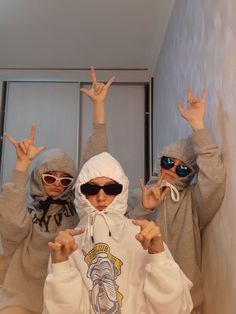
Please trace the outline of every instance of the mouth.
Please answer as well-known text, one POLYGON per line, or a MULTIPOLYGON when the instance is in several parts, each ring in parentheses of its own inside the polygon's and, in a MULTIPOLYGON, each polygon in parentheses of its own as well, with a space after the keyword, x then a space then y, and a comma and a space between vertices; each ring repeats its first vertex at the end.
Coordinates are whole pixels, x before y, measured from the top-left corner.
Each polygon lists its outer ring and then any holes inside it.
POLYGON ((170 173, 165 173, 164 176, 163 180, 164 179, 169 179, 174 180, 176 178, 175 175, 176 174, 170 173))
POLYGON ((54 192, 57 193, 62 192, 62 191, 59 187, 58 189, 54 188, 50 190, 52 191, 50 192, 54 192))
POLYGON ((96 206, 96 208, 99 212, 100 211, 104 210, 107 206, 103 206, 105 205, 101 206, 96 206))

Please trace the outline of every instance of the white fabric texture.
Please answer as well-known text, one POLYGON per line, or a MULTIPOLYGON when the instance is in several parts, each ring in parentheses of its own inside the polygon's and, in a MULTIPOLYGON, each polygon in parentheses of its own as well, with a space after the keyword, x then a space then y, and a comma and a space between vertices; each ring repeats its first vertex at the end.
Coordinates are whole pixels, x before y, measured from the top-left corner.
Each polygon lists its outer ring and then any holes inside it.
POLYGON ((75 238, 80 248, 70 256, 69 260, 61 263, 53 264, 47 278, 44 290, 45 306, 44 313, 55 314, 99 313, 160 314, 190 314, 192 307, 192 301, 190 295, 190 289, 192 285, 175 262, 166 245, 164 252, 152 255, 147 253, 134 236, 139 232, 139 227, 133 225, 132 221, 123 216, 127 208, 128 180, 119 163, 108 153, 101 153, 88 161, 81 170, 75 186, 75 202, 80 218, 79 228, 83 227, 87 231, 75 238), (123 185, 123 190, 102 213, 97 211, 80 191, 81 185, 97 177, 107 177, 114 180, 123 185), (91 236, 93 235, 94 243, 91 236))

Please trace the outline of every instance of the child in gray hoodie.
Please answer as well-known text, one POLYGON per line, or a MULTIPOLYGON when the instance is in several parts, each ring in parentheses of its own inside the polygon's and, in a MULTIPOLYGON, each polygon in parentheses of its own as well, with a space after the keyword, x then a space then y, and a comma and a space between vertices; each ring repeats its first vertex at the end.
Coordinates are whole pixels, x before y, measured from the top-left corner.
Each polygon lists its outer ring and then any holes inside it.
POLYGON ((208 130, 205 126, 204 120, 206 99, 206 93, 204 90, 200 99, 194 96, 192 90, 188 88, 187 95, 187 109, 184 108, 180 101, 178 105, 179 111, 182 117, 185 118, 192 128, 192 134, 186 139, 179 140, 164 148, 158 155, 154 175, 149 181, 146 187, 142 184, 142 188, 144 195, 142 199, 140 194, 130 195, 129 204, 132 210, 128 213, 132 218, 139 219, 147 218, 150 213, 155 214, 155 221, 160 228, 163 235, 164 240, 168 246, 175 260, 180 266, 187 276, 194 284, 191 292, 195 309, 195 313, 200 313, 200 307, 203 299, 202 290, 201 265, 201 232, 214 216, 218 210, 223 199, 225 188, 225 181, 226 177, 221 152, 214 142, 208 130), (196 180, 193 181, 194 176, 196 180))
MULTIPOLYGON (((0 314, 42 313, 43 299, 43 287, 47 272, 49 253, 48 242, 54 239, 59 230, 75 227, 78 223, 79 219, 74 206, 74 192, 72 188, 76 174, 76 167, 74 162, 66 153, 59 149, 52 149, 41 153, 45 148, 35 146, 34 141, 36 126, 32 125, 29 137, 25 140, 18 142, 7 133, 6 137, 15 147, 17 156, 16 163, 10 182, 3 186, 0 196, 0 233, 4 252, 10 260, 3 286, 0 293, 0 314), (27 172, 32 161, 40 152, 40 157, 30 176, 27 172), (27 184, 29 180, 31 201, 27 204, 28 193, 27 184)), ((104 102, 108 89, 114 78, 110 79, 106 84, 97 82, 94 69, 91 67, 91 76, 93 84, 90 89, 80 89, 85 94, 93 100, 94 120, 93 133, 89 139, 83 156, 82 163, 94 155, 104 150, 103 140, 106 140, 104 120, 104 102)))

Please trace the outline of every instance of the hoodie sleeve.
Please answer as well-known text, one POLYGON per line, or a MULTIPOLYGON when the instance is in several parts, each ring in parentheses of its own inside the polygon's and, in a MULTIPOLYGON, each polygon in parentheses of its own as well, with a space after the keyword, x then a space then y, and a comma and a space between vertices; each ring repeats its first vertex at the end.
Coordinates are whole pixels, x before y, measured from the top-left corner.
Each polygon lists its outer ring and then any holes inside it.
POLYGON ((190 314, 193 307, 190 291, 192 284, 190 280, 186 277, 177 264, 176 264, 167 247, 165 245, 165 251, 161 253, 150 255, 149 262, 146 266, 146 277, 144 285, 144 291, 146 298, 148 313, 153 314, 174 314, 178 313, 185 314, 190 314))
POLYGON ((108 151, 108 141, 106 131, 106 124, 93 123, 93 129, 92 134, 88 139, 86 143, 84 151, 83 150, 79 168, 81 169, 84 163, 92 157, 100 153, 108 151))
POLYGON ((13 170, 11 181, 3 186, 0 196, 0 229, 1 239, 3 247, 5 254, 10 255, 13 253, 16 247, 29 232, 30 232, 32 223, 31 218, 26 206, 27 202, 27 195, 28 195, 26 186, 28 179, 28 173, 22 172, 17 170, 13 170))
POLYGON ((71 265, 69 261, 65 261, 57 264, 52 264, 52 272, 48 274, 45 282, 44 289, 44 309, 43 314, 66 314, 64 313, 76 314, 80 313, 87 314, 91 313, 90 310, 90 304, 88 291, 84 284, 81 276, 79 272, 75 267, 71 265))
POLYGON ((208 130, 204 128, 193 133, 192 138, 195 148, 197 155, 197 165, 199 169, 197 183, 193 186, 192 191, 193 206, 197 211, 201 228, 204 228, 208 222, 212 219, 219 208, 223 199, 225 190, 226 175, 224 166, 222 160, 222 156, 221 152, 212 139, 208 130))

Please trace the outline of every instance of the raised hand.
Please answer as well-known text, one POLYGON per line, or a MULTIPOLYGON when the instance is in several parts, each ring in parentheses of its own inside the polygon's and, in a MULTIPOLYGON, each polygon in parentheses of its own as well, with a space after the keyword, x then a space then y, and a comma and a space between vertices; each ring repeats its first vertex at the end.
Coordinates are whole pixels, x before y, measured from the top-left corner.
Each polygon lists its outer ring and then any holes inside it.
POLYGON ((78 245, 75 241, 74 236, 84 233, 84 229, 67 229, 63 231, 60 231, 56 237, 54 242, 49 242, 48 245, 51 249, 52 264, 53 263, 57 263, 62 262, 68 260, 69 256, 76 250, 78 249, 78 245))
POLYGON ((142 192, 142 204, 145 209, 152 210, 155 208, 160 205, 160 204, 170 192, 170 188, 165 188, 163 191, 160 187, 163 179, 163 176, 161 176, 157 182, 151 186, 146 188, 142 180, 140 180, 140 185, 142 192))
POLYGON ((204 89, 202 92, 201 97, 199 100, 195 95, 194 97, 193 92, 191 88, 187 88, 187 105, 186 110, 184 107, 181 101, 178 102, 178 109, 182 117, 188 121, 194 131, 195 130, 201 129, 205 127, 204 120, 205 111, 206 105, 206 92, 204 89))
POLYGON ((42 151, 46 148, 43 146, 35 146, 34 144, 36 129, 36 125, 32 124, 31 130, 30 130, 28 138, 20 141, 16 141, 11 135, 6 132, 5 131, 4 135, 8 140, 8 141, 14 145, 16 152, 17 157, 16 164, 16 168, 17 170, 26 171, 34 158, 42 151))
POLYGON ((110 86, 111 85, 115 78, 115 76, 112 77, 106 84, 98 82, 96 78, 96 74, 93 66, 90 70, 90 75, 92 82, 92 87, 89 89, 85 88, 81 88, 80 91, 82 92, 89 97, 90 97, 93 102, 97 103, 104 102, 107 94, 107 92, 110 86))
POLYGON ((132 220, 133 224, 140 227, 140 232, 135 236, 136 238, 141 244, 144 250, 147 250, 149 254, 155 254, 160 253, 164 251, 163 239, 161 234, 160 229, 153 221, 143 220, 132 220))

